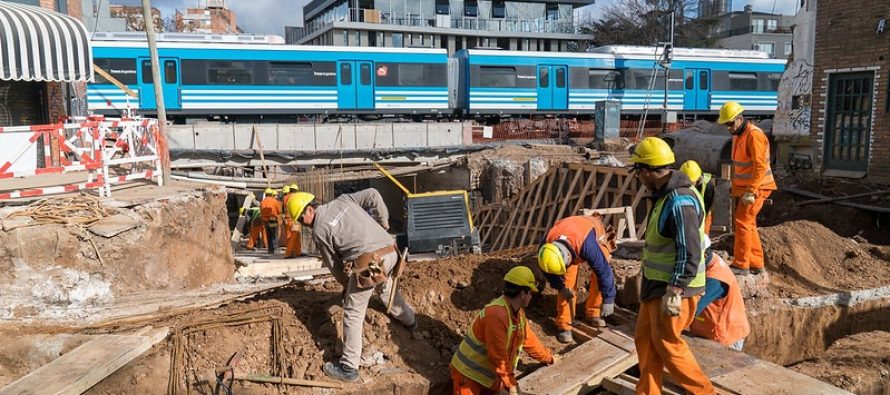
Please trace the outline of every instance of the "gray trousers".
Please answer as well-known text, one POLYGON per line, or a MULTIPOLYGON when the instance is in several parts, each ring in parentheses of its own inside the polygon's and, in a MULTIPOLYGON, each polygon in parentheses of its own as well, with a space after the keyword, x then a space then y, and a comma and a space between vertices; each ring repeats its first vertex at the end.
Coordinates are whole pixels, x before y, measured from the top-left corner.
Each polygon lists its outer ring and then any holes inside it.
MULTIPOLYGON (((388 303, 393 283, 392 278, 374 288, 358 289, 355 280, 344 275, 341 268, 331 268, 332 273, 337 272, 336 278, 347 289, 344 301, 344 318, 343 327, 344 331, 343 348, 343 354, 340 359, 341 364, 347 367, 355 369, 359 369, 362 353, 362 342, 363 326, 369 301, 373 293, 378 293, 385 304, 388 303)), ((404 325, 409 326, 415 322, 415 314, 411 306, 407 304, 398 289, 390 313, 393 317, 404 325)), ((393 252, 383 257, 384 268, 390 275, 398 260, 398 254, 393 252)))

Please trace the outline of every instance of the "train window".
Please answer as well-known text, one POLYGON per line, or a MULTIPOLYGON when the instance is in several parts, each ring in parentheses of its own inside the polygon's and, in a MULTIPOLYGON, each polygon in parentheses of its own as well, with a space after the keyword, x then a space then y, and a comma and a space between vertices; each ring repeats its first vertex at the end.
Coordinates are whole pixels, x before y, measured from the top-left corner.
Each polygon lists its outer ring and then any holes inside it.
POLYGON ((690 90, 694 89, 694 71, 686 71, 685 86, 685 90, 690 90))
POLYGON ((766 84, 762 90, 776 92, 778 91, 780 82, 782 75, 781 73, 768 73, 766 76, 766 84))
POLYGON ((141 65, 142 79, 142 84, 152 84, 153 82, 151 63, 149 60, 144 60, 141 65))
POLYGON ((375 82, 376 86, 412 86, 416 87, 420 86, 437 87, 447 86, 447 66, 443 64, 417 63, 376 63, 374 68, 376 77, 375 82))
POLYGON ((556 80, 556 87, 560 88, 564 88, 566 86, 565 75, 565 69, 562 67, 558 67, 555 74, 556 80))
POLYGON ((177 83, 177 72, 176 61, 172 60, 164 60, 164 67, 165 83, 172 84, 177 83))
POLYGON ((360 66, 360 81, 362 85, 371 85, 371 67, 369 63, 362 63, 360 66))
POLYGON ((549 87, 549 68, 547 67, 543 67, 539 68, 539 86, 543 88, 545 88, 549 87))
POLYGON ((253 82, 253 74, 254 64, 250 61, 207 61, 208 77, 208 84, 231 85, 251 85, 253 82))
MULTIPOLYGON (((136 62, 134 59, 112 58, 94 58, 94 64, 102 69, 123 84, 128 85, 132 85, 137 83, 136 70, 136 62)), ((96 72, 95 77, 95 84, 110 84, 110 82, 96 72)))
POLYGON ((340 85, 352 85, 352 72, 350 63, 342 63, 340 66, 340 85))
POLYGON ((756 91, 758 86, 756 73, 749 73, 732 72, 728 73, 729 85, 729 90, 750 91, 756 91))
POLYGON ((313 80, 314 76, 313 65, 307 62, 269 62, 269 83, 272 85, 314 85, 313 80))
POLYGON ((678 69, 670 69, 669 75, 668 86, 669 90, 682 90, 684 82, 683 79, 683 71, 678 69))
POLYGON ((181 83, 184 85, 207 85, 207 62, 203 60, 181 60, 181 83))
POLYGON ((480 66, 479 71, 479 82, 478 86, 482 87, 505 88, 516 88, 517 76, 515 67, 480 66))
POLYGON ((588 86, 591 89, 610 89, 615 87, 615 83, 618 78, 619 73, 613 70, 589 69, 587 74, 588 86))
POLYGON ((699 89, 702 90, 708 90, 709 88, 709 83, 708 72, 706 71, 699 71, 699 89))

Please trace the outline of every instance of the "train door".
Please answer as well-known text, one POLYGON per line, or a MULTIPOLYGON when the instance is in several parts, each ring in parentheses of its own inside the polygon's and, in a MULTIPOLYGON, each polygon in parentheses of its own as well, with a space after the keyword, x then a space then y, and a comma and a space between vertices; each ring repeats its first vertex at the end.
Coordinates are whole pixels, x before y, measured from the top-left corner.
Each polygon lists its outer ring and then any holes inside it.
MULTIPOLYGON (((181 110, 180 83, 180 69, 179 60, 176 58, 159 57, 160 67, 160 74, 162 81, 162 90, 165 107, 168 110, 181 110)), ((152 110, 157 109, 157 103, 154 88, 151 67, 151 63, 149 58, 140 58, 139 95, 141 109, 152 110)))
POLYGON ((710 109, 711 75, 710 70, 706 69, 686 69, 684 72, 684 109, 689 110, 705 111, 710 109))
POLYGON ((556 65, 538 65, 538 77, 537 100, 539 110, 567 110, 568 106, 568 71, 566 66, 556 65))
POLYGON ((338 107, 342 110, 356 110, 360 109, 365 110, 374 109, 374 81, 373 64, 369 61, 338 61, 338 107))

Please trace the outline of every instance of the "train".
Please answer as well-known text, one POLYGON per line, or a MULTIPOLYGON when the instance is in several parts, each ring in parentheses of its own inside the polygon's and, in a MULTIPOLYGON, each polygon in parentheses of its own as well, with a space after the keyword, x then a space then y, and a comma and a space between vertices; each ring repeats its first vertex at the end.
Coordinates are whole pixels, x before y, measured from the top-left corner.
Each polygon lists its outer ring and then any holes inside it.
MULTIPOLYGON (((659 64, 661 47, 606 46, 579 53, 507 51, 496 49, 462 49, 449 58, 446 49, 309 46, 287 45, 265 36, 217 36, 162 34, 157 45, 165 108, 168 116, 178 121, 192 118, 237 119, 245 117, 346 116, 462 117, 593 116, 597 102, 608 100, 617 102, 623 114, 638 114, 667 107, 672 112, 705 116, 714 115, 726 100, 740 101, 750 114, 768 116, 776 109, 778 84, 785 67, 785 60, 771 59, 765 53, 754 51, 674 48, 671 65, 665 82, 665 71, 659 64)), ((92 42, 94 63, 137 94, 133 98, 99 75, 87 87, 87 106, 93 113, 114 115, 130 110, 156 114, 156 103, 147 44, 139 34, 97 33, 92 42)))

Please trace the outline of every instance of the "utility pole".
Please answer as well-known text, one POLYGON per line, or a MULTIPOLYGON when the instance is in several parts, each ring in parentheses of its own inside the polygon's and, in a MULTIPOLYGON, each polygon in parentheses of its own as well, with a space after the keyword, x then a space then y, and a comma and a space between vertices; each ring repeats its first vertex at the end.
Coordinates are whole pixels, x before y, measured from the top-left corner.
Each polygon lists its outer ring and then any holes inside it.
MULTIPOLYGON (((143 14, 150 56, 153 83, 154 87, 158 120, 158 125, 160 133, 165 139, 167 138, 166 129, 166 115, 158 55, 153 20, 153 16, 151 10, 150 0, 142 0, 143 14)), ((163 161, 164 167, 162 174, 162 184, 166 185, 170 183, 170 173, 169 152, 163 154, 168 159, 163 161)))
POLYGON ((669 34, 668 41, 662 43, 663 47, 662 57, 660 64, 664 70, 664 93, 663 102, 662 125, 662 133, 667 133, 667 119, 669 110, 668 103, 669 82, 670 74, 670 69, 673 55, 674 37, 675 13, 674 0, 670 0, 668 11, 670 15, 669 21, 669 34))

